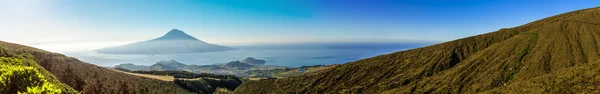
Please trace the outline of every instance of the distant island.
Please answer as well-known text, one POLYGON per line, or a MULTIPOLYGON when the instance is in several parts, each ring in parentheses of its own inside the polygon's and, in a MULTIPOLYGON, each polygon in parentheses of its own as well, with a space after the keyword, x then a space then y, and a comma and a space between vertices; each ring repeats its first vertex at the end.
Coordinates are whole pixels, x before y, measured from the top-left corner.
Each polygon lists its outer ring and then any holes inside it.
POLYGON ((239 77, 250 78, 282 78, 302 75, 308 73, 331 68, 338 65, 327 65, 329 66, 321 65, 305 66, 293 68, 283 66, 271 65, 265 65, 266 61, 249 57, 241 61, 232 61, 228 63, 224 64, 202 65, 189 65, 183 64, 174 60, 164 61, 159 61, 152 65, 148 66, 137 65, 129 63, 114 66, 114 68, 120 70, 137 72, 160 71, 182 71, 196 73, 206 73, 222 75, 234 75, 239 77))
POLYGON ((211 52, 224 51, 233 49, 233 48, 207 43, 187 34, 180 30, 176 29, 172 29, 166 34, 160 37, 151 40, 138 42, 125 45, 121 46, 105 48, 97 50, 96 51, 100 53, 113 54, 166 54, 189 53, 194 53, 211 52))
POLYGON ((197 73, 208 73, 217 74, 242 76, 243 77, 248 75, 246 72, 254 70, 263 70, 284 69, 288 68, 284 66, 270 65, 265 65, 266 61, 264 60, 257 59, 249 57, 241 61, 232 61, 228 63, 224 64, 204 65, 189 65, 183 64, 174 60, 166 61, 159 61, 151 66, 147 66, 135 65, 130 63, 117 65, 113 68, 121 68, 134 71, 139 70, 163 71, 185 71, 197 73))

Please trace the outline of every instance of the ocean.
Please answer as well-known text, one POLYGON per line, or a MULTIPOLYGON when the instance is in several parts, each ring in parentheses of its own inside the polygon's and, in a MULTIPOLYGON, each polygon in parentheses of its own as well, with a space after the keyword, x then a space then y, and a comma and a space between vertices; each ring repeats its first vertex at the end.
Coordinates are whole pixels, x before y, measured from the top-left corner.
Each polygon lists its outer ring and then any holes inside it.
POLYGON ((248 57, 252 57, 258 59, 266 60, 268 65, 275 65, 291 67, 295 67, 317 65, 322 65, 341 64, 358 60, 371 57, 405 50, 430 45, 430 43, 313 43, 311 44, 279 44, 257 45, 251 45, 229 46, 237 49, 227 51, 199 53, 173 54, 149 54, 143 55, 121 54, 104 54, 91 51, 85 51, 64 53, 65 55, 77 58, 83 61, 100 66, 112 66, 120 64, 129 63, 140 65, 151 65, 162 60, 173 60, 190 65, 200 65, 223 64, 227 63, 231 61, 242 60, 248 57))

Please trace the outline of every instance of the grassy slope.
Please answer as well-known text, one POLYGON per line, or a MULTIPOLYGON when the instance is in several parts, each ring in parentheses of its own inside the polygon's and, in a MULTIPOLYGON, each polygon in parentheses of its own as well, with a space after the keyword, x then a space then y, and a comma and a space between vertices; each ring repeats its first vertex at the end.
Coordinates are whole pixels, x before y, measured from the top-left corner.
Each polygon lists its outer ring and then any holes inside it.
POLYGON ((121 71, 115 69, 111 69, 111 70, 127 74, 136 76, 148 78, 155 79, 163 81, 171 82, 172 81, 175 79, 173 76, 164 75, 160 75, 144 74, 136 73, 121 71))
POLYGON ((299 70, 302 68, 291 68, 279 69, 261 70, 252 70, 244 73, 249 75, 245 77, 254 79, 261 78, 283 78, 296 76, 303 75, 305 74, 323 70, 330 69, 337 66, 337 63, 336 65, 322 66, 305 66, 301 67, 304 68, 304 71, 300 72, 299 70))
MULTIPOLYGON (((61 83, 59 79, 58 79, 51 73, 41 66, 40 67, 34 59, 33 61, 33 56, 30 54, 17 54, 11 51, 9 51, 5 49, 0 46, 0 57, 7 58, 19 58, 22 62, 24 66, 28 66, 36 68, 40 74, 42 74, 46 80, 61 89, 62 93, 70 94, 74 94, 79 92, 75 90, 71 87, 63 83, 61 83)), ((2 63, 9 63, 7 62, 2 62, 0 61, 2 63)))
POLYGON ((482 93, 499 94, 524 94, 533 92, 546 93, 569 94, 580 94, 585 93, 596 94, 600 93, 600 66, 600 62, 597 62, 589 64, 584 64, 569 68, 560 70, 546 74, 541 76, 526 80, 515 81, 513 84, 487 91, 482 93))
MULTIPOLYGON (((538 78, 560 70, 590 63, 600 59, 599 44, 600 38, 600 8, 591 8, 567 13, 547 18, 514 28, 502 29, 498 31, 480 35, 420 48, 373 57, 338 66, 333 69, 306 75, 295 77, 273 80, 263 80, 245 83, 236 89, 237 92, 282 93, 372 93, 382 92, 389 93, 472 93, 493 90, 503 91, 504 85, 511 86, 515 84, 528 84, 527 80, 556 80, 552 78, 538 78)), ((561 85, 559 84, 547 84, 551 85, 561 85)), ((557 93, 563 91, 553 91, 557 93)))
POLYGON ((109 70, 109 69, 82 62, 74 58, 65 56, 61 54, 53 53, 17 44, 14 44, 0 41, 0 46, 4 51, 17 54, 31 54, 40 66, 48 72, 54 75, 55 78, 51 77, 50 79, 57 79, 76 90, 86 94, 97 94, 95 93, 110 94, 135 93, 154 94, 159 94, 168 93, 172 94, 185 93, 191 93, 180 88, 175 84, 157 80, 133 76, 122 73, 109 70))

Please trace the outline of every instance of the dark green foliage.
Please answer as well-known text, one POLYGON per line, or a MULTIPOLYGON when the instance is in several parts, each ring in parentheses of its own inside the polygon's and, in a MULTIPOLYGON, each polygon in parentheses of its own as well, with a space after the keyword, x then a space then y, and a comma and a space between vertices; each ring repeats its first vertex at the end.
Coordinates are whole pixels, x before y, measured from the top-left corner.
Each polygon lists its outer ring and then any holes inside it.
POLYGON ((123 68, 117 67, 118 68, 113 68, 120 71, 128 72, 131 72, 131 70, 123 68))
POLYGON ((210 94, 214 92, 215 92, 218 87, 230 89, 228 90, 234 90, 242 83, 241 80, 237 79, 213 79, 207 78, 209 79, 191 80, 187 80, 177 79, 173 82, 176 84, 177 84, 183 88, 190 91, 196 92, 199 94, 210 94))
POLYGON ((215 92, 217 88, 225 88, 231 90, 235 90, 238 86, 242 84, 242 83, 241 79, 235 76, 231 75, 219 75, 204 73, 193 73, 185 71, 135 71, 131 71, 124 69, 120 69, 118 70, 122 70, 134 73, 144 74, 161 75, 165 75, 174 76, 175 80, 172 82, 174 83, 185 89, 189 91, 198 93, 199 94, 209 94, 215 92))
POLYGON ((216 87, 212 87, 207 81, 203 80, 181 80, 177 79, 172 83, 174 83, 189 91, 196 92, 199 94, 209 94, 215 91, 213 90, 217 88, 216 87))

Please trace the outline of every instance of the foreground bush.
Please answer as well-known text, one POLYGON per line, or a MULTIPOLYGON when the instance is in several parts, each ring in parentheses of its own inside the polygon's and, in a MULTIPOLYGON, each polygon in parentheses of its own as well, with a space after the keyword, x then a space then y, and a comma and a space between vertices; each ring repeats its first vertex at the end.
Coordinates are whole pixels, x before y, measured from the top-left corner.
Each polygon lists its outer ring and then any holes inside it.
POLYGON ((22 66, 22 60, 17 58, 0 57, 0 93, 5 94, 23 93, 32 94, 56 94, 61 93, 61 89, 54 86, 55 85, 48 82, 42 74, 38 72, 36 68, 28 66, 22 66))

